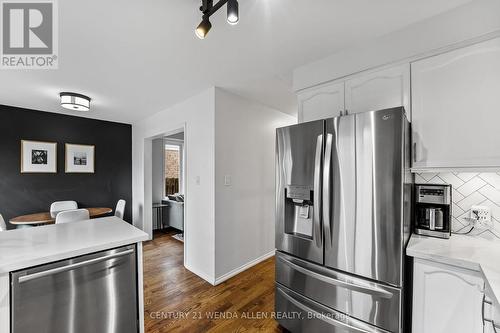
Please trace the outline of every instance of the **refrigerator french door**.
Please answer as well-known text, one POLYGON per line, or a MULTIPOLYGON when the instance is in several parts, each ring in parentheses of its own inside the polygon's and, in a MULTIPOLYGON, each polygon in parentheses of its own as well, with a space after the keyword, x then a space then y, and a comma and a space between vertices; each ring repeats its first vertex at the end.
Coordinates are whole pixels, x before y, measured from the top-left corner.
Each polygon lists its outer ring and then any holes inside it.
MULTIPOLYGON (((288 133, 289 150, 294 150, 293 142, 308 142, 311 147, 320 140, 310 142, 315 137, 321 138, 323 156, 315 159, 310 156, 294 154, 293 159, 295 163, 319 165, 319 174, 315 174, 315 178, 320 180, 320 185, 312 188, 314 193, 319 192, 318 201, 313 207, 321 210, 316 224, 322 229, 317 234, 321 241, 313 242, 314 238, 307 238, 312 244, 323 244, 323 260, 314 260, 292 249, 298 248, 297 235, 282 227, 296 222, 288 217, 277 215, 276 245, 278 250, 276 265, 276 311, 281 312, 299 312, 303 316, 299 319, 286 317, 278 322, 293 332, 402 332, 403 322, 404 246, 409 236, 411 181, 409 169, 409 126, 402 107, 333 118, 316 122, 315 127, 323 127, 323 132, 307 138, 301 135, 301 128, 311 127, 312 123, 299 124, 291 128, 278 129, 277 136, 278 149, 284 133, 288 133), (285 243, 277 241, 284 238, 289 240, 285 243)), ((289 201, 280 188, 292 185, 282 178, 283 170, 296 167, 277 149, 277 207, 288 204, 291 210, 300 210, 301 202, 289 201)))
POLYGON ((315 121, 283 128, 277 130, 276 153, 276 176, 277 184, 276 191, 276 246, 280 250, 319 264, 323 264, 323 239, 321 217, 321 191, 322 173, 321 169, 324 151, 324 121, 315 121))
POLYGON ((324 216, 325 234, 325 265, 332 268, 396 286, 400 286, 402 282, 403 240, 402 229, 404 158, 404 143, 403 113, 397 109, 357 114, 326 120, 326 134, 334 138, 329 146, 327 142, 325 158, 323 191, 325 195, 323 203, 326 207, 324 216))

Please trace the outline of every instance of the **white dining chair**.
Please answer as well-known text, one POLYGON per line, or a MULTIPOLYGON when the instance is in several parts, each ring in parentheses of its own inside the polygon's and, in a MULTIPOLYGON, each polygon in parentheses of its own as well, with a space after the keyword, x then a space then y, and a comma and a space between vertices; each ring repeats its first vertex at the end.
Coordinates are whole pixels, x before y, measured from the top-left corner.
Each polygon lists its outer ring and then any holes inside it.
POLYGON ((126 201, 122 199, 120 199, 117 203, 115 211, 115 216, 121 218, 119 219, 123 219, 124 215, 125 205, 126 207, 126 201))
POLYGON ((7 231, 7 227, 4 219, 3 218, 3 217, 0 213, 0 231, 7 231))
POLYGON ((90 219, 89 211, 86 209, 76 209, 74 210, 66 210, 58 213, 56 217, 55 223, 57 224, 74 222, 86 220, 90 219))
POLYGON ((63 211, 79 209, 76 201, 56 201, 58 202, 53 202, 50 207, 50 214, 52 218, 55 218, 58 213, 63 211))

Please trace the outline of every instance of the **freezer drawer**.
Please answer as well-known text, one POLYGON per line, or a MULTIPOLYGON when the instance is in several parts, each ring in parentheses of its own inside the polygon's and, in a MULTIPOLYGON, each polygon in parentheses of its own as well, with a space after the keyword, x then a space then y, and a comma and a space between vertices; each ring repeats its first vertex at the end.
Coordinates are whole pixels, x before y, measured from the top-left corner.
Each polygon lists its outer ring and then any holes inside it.
POLYGON ((293 333, 311 332, 318 333, 389 333, 389 331, 381 329, 324 306, 314 301, 300 295, 285 287, 278 284, 276 288, 276 294, 275 299, 278 322, 284 327, 293 333))
POLYGON ((278 252, 276 258, 276 282, 312 300, 351 317, 392 332, 401 332, 402 319, 401 304, 401 289, 391 287, 342 273, 278 252))
POLYGON ((74 258, 11 273, 11 299, 12 333, 94 333, 98 332, 113 333, 138 333, 137 277, 135 245, 129 246, 74 258))

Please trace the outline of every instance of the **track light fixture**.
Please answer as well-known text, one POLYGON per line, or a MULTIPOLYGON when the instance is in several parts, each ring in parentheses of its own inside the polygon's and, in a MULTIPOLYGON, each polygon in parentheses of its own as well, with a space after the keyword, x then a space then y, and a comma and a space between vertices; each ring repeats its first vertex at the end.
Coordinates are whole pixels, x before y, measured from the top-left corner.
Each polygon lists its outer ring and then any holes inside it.
POLYGON ((212 26, 209 20, 209 18, 204 16, 202 21, 198 26, 195 31, 198 38, 203 39, 205 38, 212 26))
POLYGON ((202 6, 199 8, 202 13, 202 22, 198 26, 195 31, 198 38, 203 39, 205 38, 212 26, 210 22, 209 18, 223 6, 227 3, 227 22, 232 25, 238 24, 239 20, 239 6, 237 0, 219 0, 214 6, 213 0, 202 0, 202 6))
POLYGON ((238 23, 239 19, 239 8, 238 1, 236 0, 228 0, 227 7, 227 22, 232 25, 234 25, 238 23))

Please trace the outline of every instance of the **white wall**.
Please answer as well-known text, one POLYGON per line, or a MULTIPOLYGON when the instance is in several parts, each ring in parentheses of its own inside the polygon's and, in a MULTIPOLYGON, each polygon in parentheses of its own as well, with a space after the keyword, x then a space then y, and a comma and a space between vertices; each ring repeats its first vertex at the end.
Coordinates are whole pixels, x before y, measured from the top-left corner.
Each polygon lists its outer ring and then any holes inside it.
POLYGON ((163 186, 164 188, 164 179, 163 181, 164 173, 164 146, 163 137, 152 140, 152 203, 159 203, 163 199, 164 193, 163 186))
POLYGON ((185 266, 190 270, 208 281, 213 282, 215 277, 215 261, 214 186, 214 150, 215 92, 213 87, 203 92, 137 123, 132 125, 133 145, 133 217, 134 225, 150 233, 151 238, 152 208, 152 138, 161 136, 174 130, 185 127, 186 160, 187 159, 186 171, 185 254, 185 266))
POLYGON ((212 88, 198 95, 133 125, 133 209, 134 225, 150 233, 152 220, 152 185, 153 159, 152 152, 153 140, 168 132, 185 126, 186 185, 185 246, 185 267, 214 285, 274 253, 274 169, 275 129, 295 123, 297 118, 216 88, 212 88), (224 175, 230 175, 232 186, 224 186, 224 175))
POLYGON ((466 232, 471 228, 468 220, 472 206, 477 205, 490 207, 492 228, 488 229, 482 225, 476 225, 469 235, 489 239, 500 238, 500 173, 445 172, 447 173, 419 173, 415 174, 415 184, 452 184, 452 215, 451 219, 453 232, 466 232))
POLYGON ((275 208, 275 179, 275 129, 298 122, 296 118, 278 111, 245 99, 216 87, 215 138, 215 222, 216 283, 220 282, 267 256, 274 254, 275 246, 274 240, 275 220, 274 216, 275 208), (225 174, 231 177, 231 186, 224 186, 225 174))
POLYGON ((474 0, 467 4, 450 11, 412 25, 400 31, 369 41, 362 45, 345 50, 318 61, 297 68, 294 72, 293 86, 296 91, 358 72, 415 57, 421 56, 429 52, 438 51, 442 48, 487 34, 498 32, 500 28, 500 0, 474 0))

